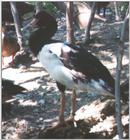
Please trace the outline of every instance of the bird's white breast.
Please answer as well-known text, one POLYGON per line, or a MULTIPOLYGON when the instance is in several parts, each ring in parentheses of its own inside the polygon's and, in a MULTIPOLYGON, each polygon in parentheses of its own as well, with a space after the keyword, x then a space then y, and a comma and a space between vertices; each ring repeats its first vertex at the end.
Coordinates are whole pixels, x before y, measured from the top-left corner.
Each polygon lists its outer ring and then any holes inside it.
POLYGON ((73 77, 70 70, 64 66, 60 59, 59 58, 59 57, 61 53, 61 48, 63 44, 61 43, 55 43, 53 44, 45 45, 42 49, 38 55, 38 58, 40 62, 41 62, 43 66, 48 72, 56 81, 61 83, 69 88, 72 88, 74 86, 74 82, 72 77, 73 77))

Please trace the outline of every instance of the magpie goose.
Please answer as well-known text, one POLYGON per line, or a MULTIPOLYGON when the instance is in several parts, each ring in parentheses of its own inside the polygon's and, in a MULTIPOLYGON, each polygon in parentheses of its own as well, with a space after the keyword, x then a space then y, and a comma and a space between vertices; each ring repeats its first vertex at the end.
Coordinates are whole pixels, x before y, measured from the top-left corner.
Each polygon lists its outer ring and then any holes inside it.
POLYGON ((14 84, 14 81, 2 78, 2 102, 6 101, 4 100, 9 100, 13 95, 17 95, 16 94, 26 90, 25 88, 18 85, 14 84))
POLYGON ((55 80, 57 84, 57 86, 61 93, 61 108, 59 118, 59 124, 63 124, 65 122, 64 120, 65 98, 65 90, 70 88, 73 92, 72 97, 72 109, 71 116, 74 120, 74 116, 76 109, 76 91, 85 91, 89 92, 113 97, 114 85, 114 80, 110 73, 107 69, 97 58, 87 51, 79 46, 74 46, 76 45, 64 43, 60 41, 54 40, 52 38, 57 29, 57 24, 55 18, 43 11, 42 11, 38 13, 37 13, 34 18, 31 24, 35 29, 30 36, 29 41, 29 45, 31 50, 34 54, 39 60, 42 64, 43 66, 48 72, 55 80))
MULTIPOLYGON (((12 56, 12 62, 9 64, 13 64, 14 62, 14 57, 16 53, 20 50, 20 46, 15 38, 7 34, 6 32, 2 31, 2 55, 3 59, 5 58, 3 57, 7 57, 12 56)), ((2 61, 4 65, 4 60, 3 61, 2 59, 2 61)))
POLYGON ((22 92, 27 91, 25 88, 15 84, 14 81, 2 78, 2 117, 5 117, 5 115, 9 115, 8 114, 11 110, 11 102, 7 102, 13 98, 13 96, 14 96, 19 93, 24 93, 22 92))

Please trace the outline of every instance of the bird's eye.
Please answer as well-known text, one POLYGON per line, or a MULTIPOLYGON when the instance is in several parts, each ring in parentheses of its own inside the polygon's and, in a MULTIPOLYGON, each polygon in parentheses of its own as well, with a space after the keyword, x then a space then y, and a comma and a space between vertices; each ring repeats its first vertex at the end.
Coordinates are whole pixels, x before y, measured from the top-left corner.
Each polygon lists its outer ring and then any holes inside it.
POLYGON ((50 51, 49 49, 49 53, 52 53, 51 49, 50 51))

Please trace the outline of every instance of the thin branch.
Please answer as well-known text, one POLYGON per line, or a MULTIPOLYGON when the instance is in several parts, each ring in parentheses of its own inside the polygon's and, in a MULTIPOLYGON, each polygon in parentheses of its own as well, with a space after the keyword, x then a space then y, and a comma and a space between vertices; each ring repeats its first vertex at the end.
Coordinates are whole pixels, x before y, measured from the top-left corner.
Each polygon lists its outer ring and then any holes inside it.
POLYGON ((73 2, 67 2, 66 5, 66 22, 67 36, 67 40, 66 38, 67 42, 72 43, 74 43, 74 37, 73 24, 73 2))
POLYGON ((10 2, 11 10, 13 16, 15 27, 18 40, 18 42, 20 46, 21 50, 23 47, 23 38, 20 26, 20 22, 17 8, 16 7, 16 2, 10 2))
POLYGON ((115 17, 116 21, 119 21, 120 19, 118 12, 117 3, 115 0, 114 4, 115 10, 115 17))
POLYGON ((39 1, 40 2, 35 2, 36 12, 37 13, 43 10, 43 3, 39 1))
MULTIPOLYGON (((94 17, 96 9, 96 2, 93 2, 92 8, 91 11, 90 19, 89 20, 88 25, 85 32, 85 37, 84 44, 87 44, 89 42, 90 38, 90 31, 93 19, 94 19, 94 17)), ((86 16, 86 18, 87 18, 87 17, 86 16)))
POLYGON ((120 40, 117 52, 117 61, 116 72, 115 87, 115 94, 116 104, 115 102, 116 116, 117 127, 119 138, 122 139, 123 137, 123 130, 121 118, 121 110, 120 95, 120 80, 121 70, 122 64, 122 60, 124 49, 125 34, 126 30, 125 31, 127 23, 129 18, 128 19, 129 15, 126 16, 128 17, 126 17, 122 26, 122 28, 120 40))

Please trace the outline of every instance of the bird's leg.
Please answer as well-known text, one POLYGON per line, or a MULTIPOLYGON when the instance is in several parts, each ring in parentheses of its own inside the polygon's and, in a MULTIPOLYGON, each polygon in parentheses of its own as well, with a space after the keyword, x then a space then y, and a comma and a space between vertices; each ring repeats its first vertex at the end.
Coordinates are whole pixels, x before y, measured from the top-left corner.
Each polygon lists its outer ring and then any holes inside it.
POLYGON ((63 92, 61 92, 61 102, 60 100, 61 105, 59 117, 59 122, 61 125, 64 124, 64 117, 65 103, 65 93, 63 92))
POLYGON ((74 88, 71 98, 71 110, 70 117, 66 120, 69 121, 74 121, 74 118, 76 110, 76 92, 74 88))
POLYGON ((74 88, 72 95, 71 99, 72 97, 71 102, 72 105, 70 117, 74 120, 74 116, 76 111, 76 92, 74 88))
POLYGON ((58 122, 54 123, 53 123, 51 128, 47 128, 49 129, 53 129, 61 127, 66 125, 64 118, 65 102, 65 93, 63 92, 61 92, 61 96, 60 101, 61 105, 60 109, 59 118, 58 122))
POLYGON ((58 123, 53 125, 53 128, 59 127, 65 125, 64 115, 65 105, 65 86, 57 82, 57 85, 61 93, 60 102, 61 106, 60 109, 59 118, 59 122, 58 123))

